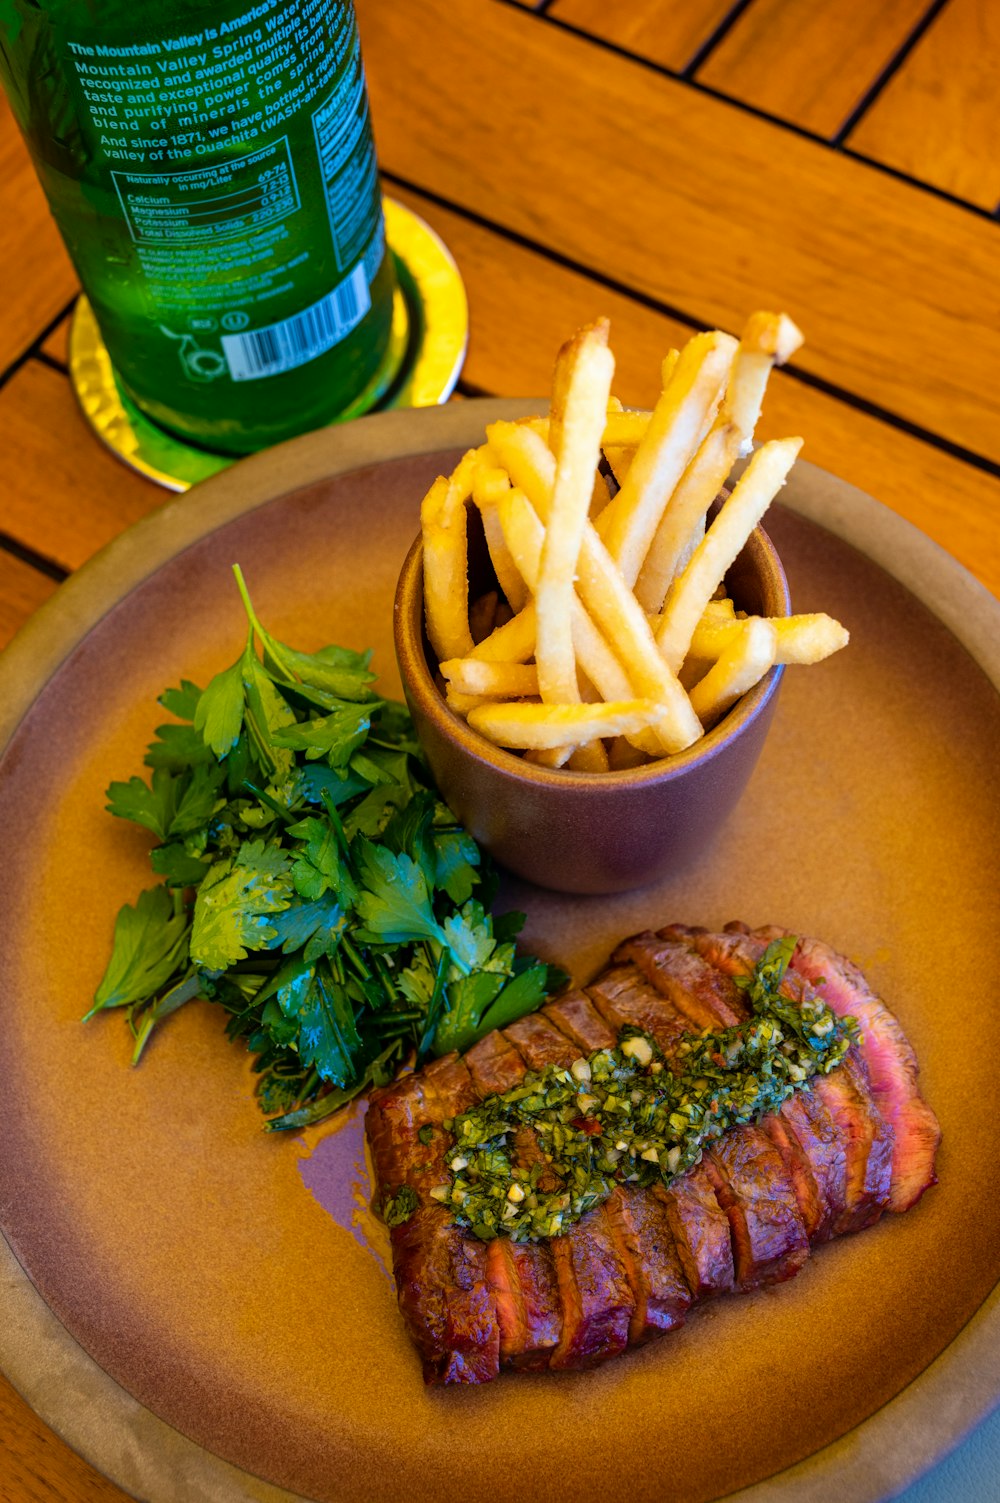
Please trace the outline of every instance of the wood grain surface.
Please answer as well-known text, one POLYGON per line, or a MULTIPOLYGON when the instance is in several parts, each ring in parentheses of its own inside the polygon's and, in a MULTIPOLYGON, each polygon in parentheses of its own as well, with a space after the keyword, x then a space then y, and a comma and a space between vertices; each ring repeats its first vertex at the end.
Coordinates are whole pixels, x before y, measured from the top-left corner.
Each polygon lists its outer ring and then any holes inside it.
POLYGON ((1000 429, 993 419, 993 373, 1000 367, 1000 333, 984 295, 996 261, 995 225, 699 92, 495 0, 465 0, 469 24, 456 28, 449 0, 428 0, 396 10, 363 0, 358 6, 383 169, 550 250, 661 306, 682 307, 702 325, 733 328, 756 306, 783 305, 809 333, 801 367, 889 413, 939 435, 946 419, 954 442, 1000 462, 1000 429), (396 58, 426 49, 426 66, 397 75, 396 58), (571 180, 565 162, 579 165, 571 180), (480 105, 470 118, 469 97, 480 105))
POLYGON ((1000 204, 1000 7, 995 0, 950 0, 849 136, 849 145, 879 160, 994 213, 1000 204))
POLYGON ((686 0, 681 5, 674 0, 629 0, 628 4, 608 4, 606 0, 555 0, 546 12, 551 18, 568 23, 673 71, 681 72, 694 61, 699 51, 734 10, 734 0, 686 0))
POLYGON ((834 137, 927 10, 927 0, 819 0, 804 6, 800 0, 753 0, 695 74, 695 78, 743 102, 826 137, 834 137))
MULTIPOLYGON (((611 317, 619 395, 630 405, 654 400, 661 353, 704 325, 737 330, 754 306, 785 306, 808 336, 794 367, 773 379, 761 435, 803 434, 807 458, 867 490, 931 536, 999 594, 1000 330, 996 211, 1000 196, 1000 8, 990 0, 888 0, 876 6, 857 0, 633 0, 626 6, 587 0, 412 0, 404 7, 357 0, 379 151, 388 189, 436 228, 457 256, 470 298, 471 339, 461 392, 543 396, 556 349, 572 328, 602 312, 611 317), (858 110, 842 152, 829 143, 858 110)), ((5 297, 0 333, 0 435, 6 467, 0 502, 0 646, 58 590, 58 579, 168 498, 104 451, 82 420, 66 371, 66 312, 76 289, 75 272, 48 215, 26 149, 0 96, 0 267, 5 297)), ((121 1503, 126 1496, 64 1445, 0 1377, 0 1503, 121 1503)))

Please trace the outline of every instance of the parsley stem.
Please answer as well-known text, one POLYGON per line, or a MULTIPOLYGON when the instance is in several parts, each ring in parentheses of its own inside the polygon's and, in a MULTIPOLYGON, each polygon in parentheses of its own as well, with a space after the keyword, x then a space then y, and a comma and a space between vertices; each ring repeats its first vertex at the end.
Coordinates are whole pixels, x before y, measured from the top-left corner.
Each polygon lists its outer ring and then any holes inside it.
POLYGON ((243 779, 241 786, 248 791, 261 802, 265 804, 287 824, 294 823, 299 816, 284 808, 272 797, 249 779, 243 779))
POLYGON ((324 788, 320 790, 321 799, 326 809, 328 817, 337 837, 344 859, 346 868, 351 875, 355 875, 349 842, 339 814, 328 789, 324 788))
POLYGON ((434 989, 428 1005, 426 1026, 418 1047, 417 1058, 418 1065, 425 1058, 432 1045, 444 997, 445 979, 450 958, 450 950, 442 949, 437 964, 434 989))
POLYGON ((278 643, 268 634, 261 624, 256 614, 239 564, 233 564, 233 571, 251 628, 258 636, 266 653, 285 676, 288 682, 294 684, 300 681, 297 675, 282 658, 278 643))

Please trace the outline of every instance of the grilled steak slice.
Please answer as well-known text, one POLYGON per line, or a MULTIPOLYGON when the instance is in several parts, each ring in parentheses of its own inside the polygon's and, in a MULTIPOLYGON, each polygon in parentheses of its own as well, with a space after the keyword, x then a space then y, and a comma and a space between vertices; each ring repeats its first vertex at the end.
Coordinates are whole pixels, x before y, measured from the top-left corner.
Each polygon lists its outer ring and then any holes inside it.
POLYGON ((524 1063, 519 1053, 500 1031, 496 1030, 486 1036, 471 1047, 465 1056, 465 1061, 480 1099, 490 1095, 503 1094, 518 1084, 525 1073, 524 1063))
MULTIPOLYGON (((935 1181, 934 1161, 941 1134, 935 1116, 918 1094, 918 1066, 914 1052, 895 1019, 871 989, 858 967, 819 940, 801 938, 791 959, 791 967, 805 977, 838 1016, 855 1015, 862 1029, 861 1052, 867 1065, 875 1100, 894 1133, 889 1211, 907 1211, 935 1181)), ((784 930, 769 927, 756 932, 765 942, 788 933, 784 930)))
POLYGON ((583 991, 574 991, 547 1004, 542 1010, 544 1016, 577 1044, 581 1055, 589 1055, 601 1049, 615 1047, 618 1039, 617 1030, 611 1028, 583 991))
MULTIPOLYGON (((597 1207, 548 1243, 553 1260, 560 1302, 561 1335, 548 1363, 555 1368, 590 1367, 619 1354, 627 1343, 635 1299, 614 1240, 605 1207, 597 1207)), ((538 1071, 553 1063, 567 1068, 581 1053, 576 1044, 540 1012, 518 1020, 503 1031, 507 1040, 515 1045, 528 1068, 538 1071)), ((539 1150, 533 1134, 525 1130, 514 1135, 519 1161, 530 1163, 539 1150)), ((543 1172, 538 1184, 543 1190, 549 1185, 543 1172)))
POLYGON ((703 1299, 732 1290, 735 1283, 734 1263, 729 1221, 717 1198, 705 1165, 701 1162, 667 1188, 658 1188, 655 1192, 664 1204, 684 1275, 695 1299, 703 1299))
POLYGON ((568 1067, 581 1053, 568 1037, 541 1013, 535 1013, 522 1018, 503 1030, 505 1037, 520 1053, 527 1068, 533 1071, 540 1071, 550 1064, 568 1067))
POLYGON ((635 1189, 629 1192, 617 1186, 605 1207, 617 1251, 624 1266, 634 1297, 634 1308, 629 1327, 628 1340, 631 1345, 640 1344, 681 1324, 693 1299, 685 1278, 664 1205, 652 1189, 635 1189))
MULTIPOLYGON (((887 1125, 875 1101, 863 1058, 857 1046, 853 1046, 838 1069, 826 1076, 816 1076, 810 1088, 831 1114, 845 1147, 846 1170, 844 1204, 831 1225, 834 1235, 860 1230, 878 1220, 890 1199, 893 1141, 891 1128, 887 1125)), ((730 976, 749 974, 763 954, 768 942, 734 925, 721 935, 674 926, 663 933, 677 936, 730 976)), ((788 971, 782 984, 782 994, 799 1003, 807 984, 800 975, 788 971)))
POLYGON ((563 1335, 550 1360, 550 1367, 558 1369, 591 1367, 621 1353, 627 1345, 631 1320, 636 1301, 615 1243, 605 1205, 590 1211, 564 1234, 550 1240, 562 1304, 563 1335))
MULTIPOLYGON (((669 1061, 683 1037, 745 1020, 750 1006, 734 979, 750 974, 769 941, 785 931, 732 924, 722 934, 676 925, 625 941, 607 970, 588 986, 480 1041, 462 1061, 453 1055, 372 1094, 367 1121, 379 1192, 390 1196, 406 1185, 417 1196, 418 1210, 390 1232, 400 1307, 423 1358, 427 1382, 483 1382, 495 1376, 501 1364, 530 1369, 588 1367, 682 1323, 690 1304, 729 1290, 752 1288, 794 1275, 814 1244, 873 1223, 886 1207, 905 1210, 933 1180, 938 1124, 917 1093, 916 1063, 898 1025, 850 962, 814 940, 801 940, 781 986, 796 1004, 817 991, 836 1012, 857 1016, 866 1036, 828 1076, 820 1076, 760 1123, 731 1130, 704 1151, 701 1162, 668 1187, 624 1185, 561 1235, 539 1243, 481 1242, 450 1225, 449 1212, 430 1193, 447 1180, 445 1133, 419 1134, 547 1065, 570 1066, 577 1057, 616 1045, 620 1027, 631 1024, 654 1036, 669 1061)), ((532 1129, 515 1134, 514 1154, 527 1165, 543 1152, 532 1129)), ((560 1185, 558 1169, 545 1161, 543 1184, 560 1185)))
MULTIPOLYGON (((500 1333, 500 1356, 503 1363, 529 1370, 547 1367, 551 1353, 560 1339, 562 1320, 556 1276, 551 1250, 546 1242, 519 1244, 500 1238, 489 1243, 485 1273, 495 1302, 500 1333)), ((500 1030, 483 1037, 464 1057, 479 1097, 504 1093, 520 1082, 527 1070, 523 1058, 500 1030)), ((522 1145, 522 1156, 538 1146, 530 1139, 522 1145)))
POLYGON ((500 1362, 525 1370, 540 1370, 547 1367, 561 1334, 561 1311, 554 1263, 550 1249, 546 1243, 517 1244, 503 1238, 497 1238, 487 1244, 486 1275, 495 1300, 500 1334, 500 1362))
POLYGON ((728 1133, 706 1153, 703 1161, 717 1197, 728 1218, 733 1242, 736 1288, 751 1289, 793 1277, 808 1257, 809 1245, 794 1190, 778 1154, 768 1136, 758 1127, 750 1125, 736 1132, 728 1133))
MULTIPOLYGON (((808 1255, 808 1241, 793 1182, 765 1132, 750 1127, 728 1135, 704 1157, 708 1178, 727 1217, 732 1235, 736 1287, 747 1289, 793 1276, 808 1255)), ((730 1027, 748 1016, 747 1002, 733 981, 682 939, 676 940, 661 935, 643 934, 625 943, 616 954, 632 956, 666 1003, 690 1018, 689 1029, 730 1027)))
POLYGON ((635 962, 652 985, 669 1000, 688 1021, 687 1031, 732 1026, 747 1017, 748 1010, 740 989, 724 974, 688 946, 670 938, 666 930, 659 934, 645 933, 637 936, 620 946, 614 958, 627 958, 635 962))
POLYGON ((485 1245, 465 1236, 451 1224, 449 1211, 429 1197, 430 1188, 446 1179, 444 1160, 445 1134, 435 1131, 428 1146, 417 1137, 420 1125, 436 1126, 452 1113, 451 1099, 469 1102, 474 1098, 470 1078, 461 1062, 442 1061, 418 1076, 408 1076, 372 1096, 366 1124, 380 1187, 391 1194, 406 1185, 418 1195, 419 1207, 410 1219, 389 1229, 400 1310, 423 1358, 425 1380, 429 1383, 486 1382, 499 1372, 499 1333, 494 1302, 485 1278, 485 1245))
POLYGON ((767 1134, 779 1154, 795 1194, 808 1241, 821 1240, 821 1231, 829 1217, 826 1204, 808 1155, 802 1146, 801 1137, 809 1128, 810 1122, 793 1117, 787 1109, 799 1103, 794 1099, 783 1104, 779 1112, 764 1119, 760 1125, 767 1134))
POLYGON ((690 1023, 658 994, 636 965, 628 964, 613 966, 588 986, 587 991, 595 1007, 617 1036, 618 1030, 628 1025, 640 1028, 652 1036, 666 1053, 672 1053, 681 1039, 692 1030, 690 1023))

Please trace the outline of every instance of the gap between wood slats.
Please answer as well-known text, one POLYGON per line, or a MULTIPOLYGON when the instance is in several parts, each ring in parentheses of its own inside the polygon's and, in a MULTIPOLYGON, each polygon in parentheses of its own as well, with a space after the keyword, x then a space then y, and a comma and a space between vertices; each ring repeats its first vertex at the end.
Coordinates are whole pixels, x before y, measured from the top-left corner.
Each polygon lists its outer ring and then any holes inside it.
POLYGON ((873 105, 908 58, 949 0, 933 0, 923 16, 866 92, 855 108, 843 123, 835 138, 836 145, 842 144, 873 105))
POLYGON ((29 361, 36 358, 65 372, 66 367, 60 364, 42 349, 43 344, 47 341, 63 320, 67 319, 75 304, 78 294, 74 293, 70 301, 48 320, 36 336, 31 345, 14 358, 0 374, 0 390, 29 361))

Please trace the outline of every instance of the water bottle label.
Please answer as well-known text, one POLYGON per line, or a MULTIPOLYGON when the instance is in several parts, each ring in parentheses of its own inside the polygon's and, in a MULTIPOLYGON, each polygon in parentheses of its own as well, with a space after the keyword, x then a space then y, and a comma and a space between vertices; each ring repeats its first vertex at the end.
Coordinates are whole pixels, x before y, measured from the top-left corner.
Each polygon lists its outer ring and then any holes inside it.
POLYGON ((292 369, 323 353, 348 335, 370 306, 369 290, 384 253, 380 198, 358 34, 352 10, 337 0, 246 0, 212 8, 213 25, 193 24, 171 36, 63 31, 61 39, 90 153, 106 163, 133 249, 130 274, 190 381, 247 380, 292 369), (325 202, 329 241, 317 246, 314 209, 325 202))
POLYGON ((370 306, 370 294, 363 264, 359 263, 347 279, 330 294, 299 314, 249 333, 224 335, 221 344, 233 380, 251 380, 283 372, 305 363, 339 343, 360 321, 370 306))

